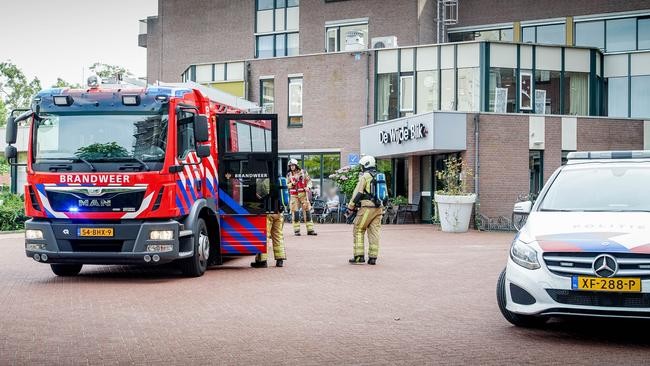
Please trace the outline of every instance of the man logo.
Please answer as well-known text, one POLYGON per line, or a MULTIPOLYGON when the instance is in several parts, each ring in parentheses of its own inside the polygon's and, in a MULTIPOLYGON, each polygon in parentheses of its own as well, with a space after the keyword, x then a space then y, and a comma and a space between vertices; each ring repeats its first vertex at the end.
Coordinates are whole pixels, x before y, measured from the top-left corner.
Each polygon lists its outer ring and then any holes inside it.
POLYGON ((78 201, 78 206, 81 207, 111 207, 111 200, 103 199, 81 199, 79 200, 78 201))

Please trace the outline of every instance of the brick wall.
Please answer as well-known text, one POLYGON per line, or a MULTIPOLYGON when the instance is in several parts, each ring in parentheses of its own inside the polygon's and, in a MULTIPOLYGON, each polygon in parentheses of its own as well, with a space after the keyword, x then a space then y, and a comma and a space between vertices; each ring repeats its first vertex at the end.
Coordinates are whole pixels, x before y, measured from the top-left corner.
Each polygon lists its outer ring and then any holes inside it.
POLYGON ((543 167, 543 174, 544 182, 546 182, 557 168, 561 166, 562 148, 562 122, 560 117, 545 117, 545 145, 543 167))
POLYGON ((523 20, 529 20, 604 13, 646 9, 650 8, 650 3, 646 0, 627 0, 623 1, 607 0, 546 0, 542 1, 536 0, 519 0, 515 2, 503 0, 461 0, 459 7, 459 22, 458 26, 483 25, 498 23, 504 23, 523 20))
POLYGON ((367 85, 366 78, 368 70, 367 54, 358 59, 347 53, 303 56, 274 59, 250 60, 249 93, 250 100, 259 101, 259 76, 274 76, 275 90, 275 111, 278 115, 279 127, 279 148, 283 150, 341 148, 341 159, 344 164, 347 160, 347 153, 359 153, 359 129, 366 124, 367 112, 367 85), (303 128, 288 128, 288 74, 303 74, 303 128))
POLYGON ((637 120, 629 120, 623 119, 619 120, 603 118, 579 118, 577 121, 577 146, 578 150, 586 151, 603 150, 642 150, 644 145, 643 125, 643 121, 637 120))

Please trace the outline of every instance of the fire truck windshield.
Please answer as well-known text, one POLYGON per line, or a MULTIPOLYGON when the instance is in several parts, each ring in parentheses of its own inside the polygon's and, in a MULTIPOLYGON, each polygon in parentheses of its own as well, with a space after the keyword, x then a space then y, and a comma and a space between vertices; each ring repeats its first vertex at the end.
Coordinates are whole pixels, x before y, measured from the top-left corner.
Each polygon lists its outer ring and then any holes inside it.
POLYGON ((74 162, 125 161, 145 162, 160 162, 164 160, 168 130, 168 117, 164 114, 44 114, 35 120, 33 140, 34 163, 44 163, 59 160, 70 160, 74 162))

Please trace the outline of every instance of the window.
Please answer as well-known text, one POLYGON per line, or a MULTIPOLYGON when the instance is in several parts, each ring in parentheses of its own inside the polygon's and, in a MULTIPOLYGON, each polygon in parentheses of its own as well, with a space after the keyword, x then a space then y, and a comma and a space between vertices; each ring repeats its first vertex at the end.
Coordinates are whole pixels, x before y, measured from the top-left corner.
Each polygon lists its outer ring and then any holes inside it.
POLYGON ((537 70, 535 72, 535 112, 539 114, 561 114, 560 107, 561 74, 559 71, 537 70))
POLYGON ((177 115, 177 155, 180 159, 184 159, 188 153, 195 150, 194 130, 194 126, 193 122, 195 113, 185 110, 181 110, 177 115))
POLYGON ((266 58, 298 55, 299 34, 297 32, 299 29, 299 1, 275 0, 257 0, 256 23, 255 27, 256 41, 256 58, 266 58))
POLYGON ((433 111, 438 109, 438 71, 417 71, 417 113, 424 113, 433 111))
POLYGON ((396 73, 377 74, 377 115, 376 117, 377 121, 384 121, 394 119, 398 117, 398 74, 396 73))
POLYGON ((592 22, 586 22, 576 23, 575 28, 575 46, 597 47, 603 49, 605 48, 605 42, 604 21, 594 21, 592 22))
POLYGON ((262 107, 262 113, 275 113, 274 102, 274 79, 264 79, 260 81, 260 104, 262 107))
POLYGON ((650 104, 648 101, 648 97, 650 94, 650 76, 631 76, 631 117, 636 118, 650 118, 650 104))
POLYGON ((332 188, 336 188, 335 184, 329 177, 337 171, 341 166, 340 153, 310 153, 305 155, 299 154, 281 155, 280 159, 283 175, 286 175, 287 164, 290 158, 296 159, 299 165, 306 169, 311 178, 314 191, 316 198, 322 197, 332 188))
POLYGON ((480 77, 479 68, 460 68, 457 70, 458 74, 457 86, 458 84, 458 105, 457 110, 462 111, 478 111, 480 106, 480 83, 479 79, 480 77))
POLYGON ((636 18, 626 18, 624 19, 615 19, 606 21, 606 48, 608 52, 636 50, 636 18))
POLYGON ((650 18, 639 18, 637 27, 638 27, 637 35, 638 37, 638 49, 641 50, 646 49, 650 49, 650 18))
POLYGON ((543 186, 543 151, 539 150, 529 150, 529 163, 530 185, 530 194, 536 196, 541 190, 543 186))
POLYGON ((400 76, 400 112, 413 112, 414 108, 414 76, 412 75, 400 76))
POLYGON ((368 48, 368 23, 362 23, 360 24, 352 24, 336 26, 328 26, 326 29, 326 52, 337 52, 346 50, 346 45, 350 45, 351 49, 364 49, 368 48))
POLYGON ((489 112, 506 113, 511 113, 515 111, 516 84, 515 75, 515 69, 509 68, 491 68, 490 71, 489 102, 489 112))
POLYGON ((457 42, 477 40, 496 41, 504 41, 513 42, 513 28, 505 28, 507 29, 502 29, 482 30, 478 31, 458 32, 449 33, 448 36, 449 42, 457 42))
POLYGON ((256 120, 252 121, 246 120, 232 120, 228 127, 225 150, 229 153, 250 152, 272 152, 272 145, 271 120, 256 120))
POLYGON ((441 110, 449 111, 450 110, 455 110, 456 103, 455 96, 455 77, 453 69, 446 69, 441 71, 441 110))
POLYGON ((565 111, 564 114, 575 115, 580 115, 584 116, 588 114, 589 78, 589 73, 569 72, 565 72, 565 78, 564 107, 565 111))
POLYGON ((565 24, 554 24, 548 25, 531 26, 522 28, 522 41, 525 43, 554 44, 559 45, 565 44, 565 24))
POLYGON ((611 117, 628 117, 628 77, 613 77, 608 79, 607 86, 608 90, 607 107, 608 112, 607 115, 611 117))
POLYGON ((303 81, 302 77, 294 77, 289 79, 289 108, 288 112, 289 120, 288 125, 292 127, 301 127, 303 123, 303 114, 302 110, 303 102, 302 95, 303 97, 303 81))

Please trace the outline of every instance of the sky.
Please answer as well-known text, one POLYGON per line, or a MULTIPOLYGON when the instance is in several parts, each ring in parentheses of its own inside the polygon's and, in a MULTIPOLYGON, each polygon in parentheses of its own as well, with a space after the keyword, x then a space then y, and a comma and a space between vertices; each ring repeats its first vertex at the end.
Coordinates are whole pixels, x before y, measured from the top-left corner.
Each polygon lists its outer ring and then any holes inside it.
POLYGON ((146 49, 138 46, 139 20, 157 14, 157 0, 0 0, 0 62, 10 60, 20 68, 29 78, 38 77, 43 87, 48 87, 55 83, 58 76, 69 82, 85 85, 84 75, 89 76, 88 67, 97 62, 119 65, 125 67, 137 77, 146 76, 146 49))

